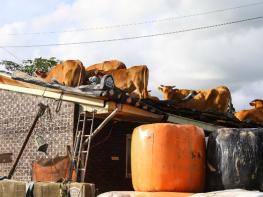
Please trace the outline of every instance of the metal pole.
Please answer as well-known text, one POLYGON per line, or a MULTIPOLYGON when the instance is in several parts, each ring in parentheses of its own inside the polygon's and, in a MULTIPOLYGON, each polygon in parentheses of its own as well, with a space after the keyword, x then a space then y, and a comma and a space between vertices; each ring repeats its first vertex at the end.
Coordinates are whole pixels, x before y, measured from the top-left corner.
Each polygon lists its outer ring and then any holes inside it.
POLYGON ((89 139, 93 138, 96 134, 100 132, 107 123, 118 113, 119 109, 118 107, 113 111, 112 112, 106 119, 105 117, 104 121, 92 132, 92 135, 84 141, 83 145, 86 146, 88 144, 89 140, 89 139))

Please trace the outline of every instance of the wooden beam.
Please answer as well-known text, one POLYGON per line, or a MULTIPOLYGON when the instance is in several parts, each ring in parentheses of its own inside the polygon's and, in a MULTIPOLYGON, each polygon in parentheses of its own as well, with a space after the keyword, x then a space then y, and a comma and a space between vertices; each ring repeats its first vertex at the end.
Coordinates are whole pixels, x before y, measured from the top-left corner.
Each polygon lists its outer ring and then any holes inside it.
MULTIPOLYGON (((120 110, 116 116, 118 119, 123 120, 134 122, 141 122, 148 123, 159 122, 163 120, 164 116, 162 115, 152 113, 148 111, 143 110, 130 105, 125 104, 121 104, 120 110)), ((117 105, 115 102, 110 102, 106 103, 109 105, 109 111, 112 111, 117 108, 118 103, 117 105)))
POLYGON ((81 105, 83 111, 93 112, 91 111, 96 110, 96 114, 100 114, 101 115, 110 113, 109 109, 109 105, 108 102, 107 102, 104 107, 100 107, 84 104, 80 104, 80 107, 81 105))
POLYGON ((188 118, 175 115, 171 114, 169 114, 167 120, 167 122, 183 124, 191 124, 202 128, 206 131, 211 132, 213 132, 220 128, 224 128, 221 126, 213 125, 213 124, 200 121, 188 118))
POLYGON ((62 99, 63 101, 67 101, 82 104, 100 107, 104 107, 104 100, 87 96, 84 96, 67 93, 64 92, 63 95, 61 90, 54 89, 54 90, 49 88, 47 89, 44 87, 38 86, 42 88, 41 89, 37 89, 21 87, 4 84, 0 84, 0 89, 12 91, 22 93, 33 95, 47 97, 45 98, 62 99))

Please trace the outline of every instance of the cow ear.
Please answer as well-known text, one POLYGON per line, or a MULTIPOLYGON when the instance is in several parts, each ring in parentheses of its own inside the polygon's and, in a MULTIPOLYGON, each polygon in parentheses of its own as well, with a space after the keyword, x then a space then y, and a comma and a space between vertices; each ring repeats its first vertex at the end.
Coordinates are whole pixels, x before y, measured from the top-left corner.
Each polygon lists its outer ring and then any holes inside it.
POLYGON ((37 70, 35 73, 37 77, 38 76, 42 78, 45 78, 47 76, 46 72, 42 72, 37 70))
POLYGON ((161 84, 158 88, 158 90, 163 91, 163 86, 161 84))

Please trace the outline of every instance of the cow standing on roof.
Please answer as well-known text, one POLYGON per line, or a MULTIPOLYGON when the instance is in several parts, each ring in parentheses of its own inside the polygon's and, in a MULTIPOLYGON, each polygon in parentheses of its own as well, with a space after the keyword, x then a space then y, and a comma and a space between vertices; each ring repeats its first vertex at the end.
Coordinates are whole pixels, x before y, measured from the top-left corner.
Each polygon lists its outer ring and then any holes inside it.
POLYGON ((10 77, 11 78, 4 76, 0 76, 0 84, 5 84, 17 86, 25 87, 29 86, 25 83, 23 83, 19 81, 15 80, 10 77))
POLYGON ((67 60, 62 63, 55 66, 48 72, 45 72, 45 73, 37 71, 36 74, 39 77, 50 83, 54 82, 55 81, 62 85, 69 86, 73 87, 82 85, 84 83, 85 77, 85 68, 80 60, 67 60))
POLYGON ((147 88, 148 84, 149 72, 147 66, 143 65, 139 66, 134 66, 127 69, 120 69, 101 72, 98 74, 101 75, 109 74, 113 77, 114 81, 116 87, 128 93, 133 93, 133 92, 139 96, 139 98, 148 98, 148 92, 147 88))
POLYGON ((108 60, 110 61, 105 61, 102 63, 95 64, 90 66, 86 67, 86 71, 89 72, 95 71, 96 70, 101 71, 105 71, 121 69, 126 69, 126 65, 122 62, 118 60, 108 60))
POLYGON ((250 105, 254 107, 253 109, 243 110, 240 111, 235 113, 235 117, 241 121, 252 122, 258 123, 261 124, 263 123, 263 100, 259 99, 257 99, 250 102, 250 105))
POLYGON ((263 100, 259 99, 254 99, 256 100, 251 101, 249 104, 255 108, 262 108, 263 106, 263 100))
POLYGON ((201 111, 210 111, 226 113, 227 112, 233 112, 232 109, 233 111, 231 96, 230 92, 228 88, 224 86, 220 86, 216 88, 212 89, 204 90, 199 90, 193 91, 195 90, 181 89, 176 89, 175 86, 164 86, 162 85, 158 88, 163 92, 164 98, 164 100, 174 100, 178 102, 183 101, 181 100, 185 98, 193 92, 197 93, 193 98, 187 101, 181 103, 177 103, 179 108, 184 108, 193 109, 201 111))

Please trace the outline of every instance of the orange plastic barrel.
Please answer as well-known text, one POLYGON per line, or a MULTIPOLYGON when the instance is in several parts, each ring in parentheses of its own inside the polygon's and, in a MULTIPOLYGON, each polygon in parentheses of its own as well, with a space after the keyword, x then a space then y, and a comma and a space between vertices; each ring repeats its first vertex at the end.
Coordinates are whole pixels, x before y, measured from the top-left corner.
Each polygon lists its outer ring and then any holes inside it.
POLYGON ((175 192, 135 192, 135 193, 134 197, 189 197, 193 195, 193 193, 189 193, 175 192))
POLYGON ((143 125, 136 128, 135 129, 132 136, 131 151, 131 158, 132 180, 133 186, 136 191, 149 192, 158 192, 162 191, 173 192, 189 192, 194 193, 203 191, 205 180, 205 138, 203 129, 192 125, 181 125, 166 123, 153 124, 143 125))

